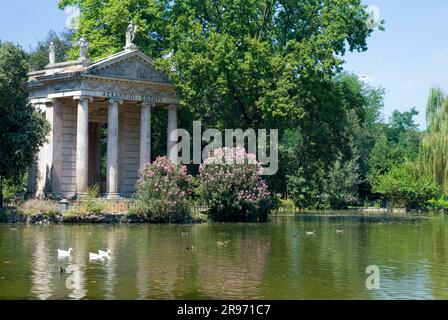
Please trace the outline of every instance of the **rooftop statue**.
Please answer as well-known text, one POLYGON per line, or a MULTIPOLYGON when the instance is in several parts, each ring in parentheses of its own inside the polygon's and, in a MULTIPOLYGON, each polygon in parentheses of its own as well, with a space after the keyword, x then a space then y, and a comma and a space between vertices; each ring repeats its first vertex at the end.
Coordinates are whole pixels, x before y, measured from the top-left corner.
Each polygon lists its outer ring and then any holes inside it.
POLYGON ((85 37, 83 36, 81 36, 81 37, 76 44, 80 46, 80 59, 83 60, 88 60, 88 51, 89 43, 85 37))
POLYGON ((52 65, 56 63, 56 48, 53 41, 52 43, 51 41, 49 48, 49 64, 52 65))
POLYGON ((130 25, 129 23, 126 33, 126 44, 124 48, 127 49, 135 49, 136 47, 134 43, 133 42, 135 38, 138 27, 137 26, 133 21, 130 25))

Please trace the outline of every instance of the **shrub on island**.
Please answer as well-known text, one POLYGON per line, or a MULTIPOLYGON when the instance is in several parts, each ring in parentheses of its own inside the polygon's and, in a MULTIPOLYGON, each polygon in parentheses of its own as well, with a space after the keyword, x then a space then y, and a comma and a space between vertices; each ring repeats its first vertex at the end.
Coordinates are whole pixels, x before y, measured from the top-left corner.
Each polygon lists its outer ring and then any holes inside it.
POLYGON ((157 223, 178 223, 185 222, 190 216, 190 195, 192 191, 191 184, 191 176, 188 175, 186 166, 173 164, 167 157, 159 157, 151 164, 149 164, 139 172, 140 177, 137 183, 137 190, 135 199, 130 208, 128 215, 132 217, 146 221, 157 223))
POLYGON ((263 180, 259 174, 261 168, 260 164, 256 161, 255 155, 246 153, 244 149, 238 148, 223 148, 219 149, 215 149, 213 155, 205 160, 201 165, 199 170, 200 174, 199 181, 199 194, 202 200, 210 208, 208 212, 213 221, 266 221, 268 212, 274 207, 273 197, 268 190, 267 183, 263 180))

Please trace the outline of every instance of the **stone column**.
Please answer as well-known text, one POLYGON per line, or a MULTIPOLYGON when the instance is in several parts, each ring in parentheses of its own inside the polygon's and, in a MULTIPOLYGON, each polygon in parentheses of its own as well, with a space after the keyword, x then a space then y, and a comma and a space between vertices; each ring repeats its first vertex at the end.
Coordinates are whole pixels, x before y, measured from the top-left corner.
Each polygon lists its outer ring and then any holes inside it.
POLYGON ((88 126, 89 119, 88 115, 89 109, 89 103, 92 99, 92 97, 82 96, 75 96, 73 100, 78 101, 77 116, 77 127, 76 150, 76 194, 82 196, 87 194, 88 186, 88 126))
POLYGON ((118 106, 122 103, 122 101, 114 100, 109 100, 108 119, 108 130, 107 153, 107 191, 107 195, 106 195, 108 199, 119 198, 118 189, 118 136, 119 114, 118 106))
POLYGON ((171 135, 177 128, 177 105, 169 105, 168 108, 168 115, 167 136, 167 155, 173 162, 177 163, 177 154, 171 154, 175 145, 178 143, 177 139, 171 140, 171 135))
POLYGON ((52 193, 55 196, 62 196, 62 164, 63 160, 62 158, 63 136, 63 123, 62 114, 63 102, 58 99, 54 99, 53 104, 53 143, 52 150, 53 154, 52 159, 52 171, 51 175, 52 193))
POLYGON ((40 198, 45 196, 48 193, 52 192, 52 185, 51 180, 52 176, 53 154, 53 146, 54 124, 54 110, 53 106, 54 100, 52 99, 46 99, 42 105, 38 106, 45 114, 45 119, 49 122, 50 126, 50 131, 47 136, 47 140, 40 150, 37 157, 37 174, 35 178, 36 180, 36 196, 40 198))
POLYGON ((141 112, 140 135, 140 169, 144 169, 145 165, 151 162, 151 108, 156 104, 148 102, 143 102, 141 105, 141 112))

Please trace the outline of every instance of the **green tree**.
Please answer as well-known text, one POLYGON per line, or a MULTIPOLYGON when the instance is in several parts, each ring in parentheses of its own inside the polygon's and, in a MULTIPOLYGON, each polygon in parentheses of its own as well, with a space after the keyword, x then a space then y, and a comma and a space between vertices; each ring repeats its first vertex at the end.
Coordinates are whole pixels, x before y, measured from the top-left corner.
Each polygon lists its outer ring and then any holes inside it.
MULTIPOLYGON (((286 175, 295 175, 297 170, 302 170, 307 181, 316 180, 315 172, 332 167, 341 152, 344 163, 354 158, 359 162, 366 162, 367 147, 362 149, 357 146, 355 156, 352 127, 362 126, 368 117, 375 117, 375 110, 365 110, 367 103, 363 93, 364 87, 355 81, 339 77, 346 51, 366 51, 367 39, 375 28, 369 21, 369 15, 360 0, 318 0, 300 1, 278 0, 188 0, 180 1, 158 0, 59 0, 60 9, 73 4, 80 9, 79 28, 74 38, 84 35, 90 42, 90 58, 97 59, 122 50, 125 43, 125 30, 131 20, 139 26, 135 42, 142 51, 155 58, 158 66, 169 74, 182 104, 188 106, 196 118, 208 126, 220 128, 277 128, 283 141, 287 140, 289 130, 300 136, 300 145, 288 144, 280 155, 282 167, 295 150, 301 153, 290 163, 297 163, 296 167, 280 168, 279 176, 268 178, 279 183, 269 183, 279 192, 286 194, 286 175)), ((70 53, 73 59, 78 56, 74 48, 70 53)))
POLYGON ((443 190, 446 196, 448 193, 448 159, 447 155, 448 137, 448 100, 444 92, 439 88, 432 88, 427 103, 427 122, 428 128, 422 139, 420 146, 418 160, 418 170, 423 174, 430 176, 443 190))
POLYGON ((380 176, 373 184, 373 191, 390 201, 393 207, 412 209, 419 208, 429 200, 439 195, 440 191, 439 187, 432 180, 432 178, 425 175, 416 174, 414 169, 410 163, 403 163, 394 167, 385 174, 380 176))
POLYGON ((377 180, 383 175, 393 168, 407 161, 412 162, 417 158, 418 154, 420 139, 421 134, 413 118, 419 113, 413 107, 410 111, 400 112, 395 110, 390 119, 389 123, 380 125, 377 130, 375 143, 369 155, 368 162, 368 171, 367 178, 370 185, 377 184, 377 180))
POLYGON ((79 30, 75 36, 85 35, 91 44, 90 53, 91 58, 100 58, 123 49, 126 27, 131 20, 137 23, 139 29, 135 42, 146 53, 158 59, 159 64, 170 72, 182 102, 195 109, 205 122, 218 125, 243 127, 259 125, 267 116, 284 117, 299 119, 313 114, 320 95, 325 94, 326 84, 341 67, 346 50, 366 50, 366 40, 374 28, 367 23, 369 15, 359 0, 317 0, 294 2, 283 0, 227 0, 211 1, 187 0, 183 1, 129 0, 59 0, 60 9, 73 4, 80 8, 79 30), (168 58, 161 59, 162 54, 172 51, 168 58))
POLYGON ((0 208, 3 208, 3 181, 6 179, 14 179, 24 174, 28 166, 32 161, 35 154, 45 141, 45 137, 49 131, 49 125, 46 121, 27 101, 28 96, 25 86, 27 78, 27 72, 28 68, 25 54, 22 49, 15 46, 10 42, 0 43, 0 208))

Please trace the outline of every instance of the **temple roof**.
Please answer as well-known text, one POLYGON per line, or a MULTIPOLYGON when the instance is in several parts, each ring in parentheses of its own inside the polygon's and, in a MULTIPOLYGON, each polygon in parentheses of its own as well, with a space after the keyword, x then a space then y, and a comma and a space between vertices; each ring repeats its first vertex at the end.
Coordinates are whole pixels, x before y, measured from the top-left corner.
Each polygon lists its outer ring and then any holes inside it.
POLYGON ((75 77, 90 77, 120 80, 140 81, 170 85, 170 81, 166 75, 156 69, 154 60, 137 49, 133 50, 125 50, 102 59, 92 62, 88 60, 79 60, 53 64, 48 65, 44 70, 35 71, 29 73, 29 86, 42 84, 48 81, 60 81, 66 79, 72 79, 75 77))

